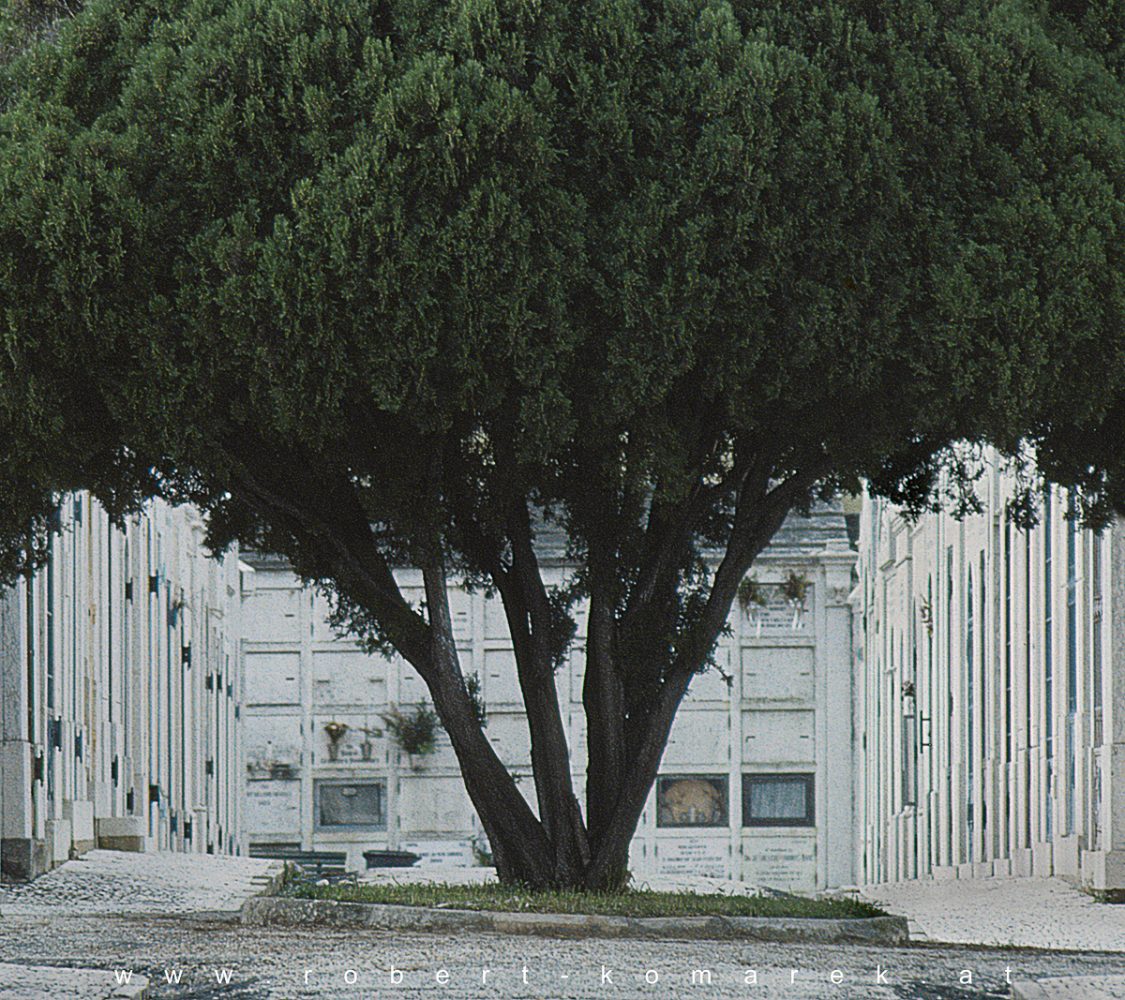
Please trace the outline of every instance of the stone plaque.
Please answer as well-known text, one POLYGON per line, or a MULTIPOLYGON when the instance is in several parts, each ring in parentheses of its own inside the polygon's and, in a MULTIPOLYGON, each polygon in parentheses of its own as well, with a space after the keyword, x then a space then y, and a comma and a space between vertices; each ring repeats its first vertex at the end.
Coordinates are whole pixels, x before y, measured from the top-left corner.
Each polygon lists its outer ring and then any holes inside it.
POLYGON ((270 834, 280 834, 296 837, 300 836, 300 781, 251 780, 246 783, 242 822, 246 831, 251 835, 270 834))
POLYGON ((789 836, 785 837, 756 837, 744 842, 744 879, 751 883, 773 888, 788 889, 814 889, 816 884, 816 843, 813 837, 803 838, 789 836))
POLYGON ((694 836, 690 838, 662 838, 657 841, 654 852, 655 867, 657 874, 670 875, 694 875, 721 878, 729 878, 730 850, 729 840, 709 837, 694 836))
POLYGON ((408 840, 402 842, 402 849, 421 855, 421 860, 413 867, 418 868, 430 866, 459 867, 470 867, 474 865, 471 843, 467 838, 462 840, 408 840))

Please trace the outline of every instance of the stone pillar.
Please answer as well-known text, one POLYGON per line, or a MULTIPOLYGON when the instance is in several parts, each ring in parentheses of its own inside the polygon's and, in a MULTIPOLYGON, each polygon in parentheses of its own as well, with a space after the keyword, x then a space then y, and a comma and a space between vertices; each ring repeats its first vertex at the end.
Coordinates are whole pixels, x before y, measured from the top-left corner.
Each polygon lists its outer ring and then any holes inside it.
POLYGON ((31 879, 49 868, 46 841, 35 836, 32 791, 35 777, 33 748, 28 731, 27 638, 23 625, 26 606, 18 588, 0 592, 0 867, 6 876, 16 879, 31 879))
POLYGON ((1105 856, 1094 867, 1092 875, 1094 889, 1125 892, 1125 531, 1120 520, 1115 525, 1107 546, 1110 563, 1110 576, 1107 607, 1110 630, 1108 654, 1103 660, 1106 721, 1105 727, 1106 781, 1105 795, 1107 803, 1105 856))
POLYGON ((854 866, 855 825, 852 764, 853 758, 851 611, 848 601, 855 556, 851 551, 825 553, 824 633, 821 639, 818 671, 824 682, 824 701, 818 706, 824 739, 816 754, 823 762, 824 779, 816 793, 825 797, 826 808, 823 818, 825 861, 824 876, 829 887, 854 884, 856 877, 854 866))

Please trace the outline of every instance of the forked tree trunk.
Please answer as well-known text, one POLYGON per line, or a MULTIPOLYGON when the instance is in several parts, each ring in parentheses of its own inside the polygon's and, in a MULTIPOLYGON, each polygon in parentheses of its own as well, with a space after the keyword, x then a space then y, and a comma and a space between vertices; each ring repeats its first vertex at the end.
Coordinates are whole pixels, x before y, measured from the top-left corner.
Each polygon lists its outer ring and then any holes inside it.
MULTIPOLYGON (((679 585, 679 572, 656 560, 652 586, 644 588, 635 608, 619 617, 605 589, 594 582, 591 592, 583 702, 587 717, 588 747, 586 821, 573 793, 571 760, 554 680, 549 601, 533 551, 530 527, 523 518, 513 523, 511 564, 493 570, 509 622, 530 735, 537 815, 485 735, 463 677, 453 635, 445 570, 440 558, 423 569, 428 623, 408 607, 384 557, 371 545, 368 530, 355 515, 357 546, 337 545, 335 579, 351 584, 350 595, 381 621, 399 652, 420 672, 454 749, 468 794, 487 834, 500 881, 538 888, 617 889, 627 882, 629 847, 656 776, 673 721, 691 680, 707 661, 726 622, 739 583, 799 495, 810 488, 817 475, 811 470, 791 478, 758 499, 776 501, 757 507, 741 496, 728 546, 702 611, 692 630, 679 637, 673 651, 660 637, 670 589, 679 585)), ((760 489, 764 491, 769 478, 762 472, 760 489)))
MULTIPOLYGON (((526 649, 519 667, 531 740, 539 818, 534 815, 512 778, 481 731, 474 708, 466 692, 453 641, 443 574, 435 567, 425 572, 436 668, 434 682, 427 680, 438 713, 451 739, 469 795, 488 836, 500 881, 538 888, 617 890, 629 881, 629 846, 655 777, 674 715, 692 674, 677 684, 666 685, 631 759, 626 739, 625 702, 622 685, 615 680, 620 671, 608 647, 608 624, 592 622, 586 676, 586 692, 589 753, 587 812, 593 822, 587 829, 572 790, 570 756, 561 727, 558 701, 550 663, 529 663, 526 649)), ((600 613, 594 601, 594 618, 600 613)))

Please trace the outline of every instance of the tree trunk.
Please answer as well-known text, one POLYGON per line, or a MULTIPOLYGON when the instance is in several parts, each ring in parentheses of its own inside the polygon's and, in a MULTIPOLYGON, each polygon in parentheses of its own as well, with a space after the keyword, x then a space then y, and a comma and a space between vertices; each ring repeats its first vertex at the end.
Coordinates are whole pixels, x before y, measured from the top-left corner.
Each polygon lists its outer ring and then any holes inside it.
POLYGON ((512 558, 510 571, 498 566, 493 576, 502 598, 512 640, 529 733, 532 769, 541 825, 552 844, 555 878, 559 885, 578 884, 590 859, 587 833, 573 788, 570 754, 555 681, 550 638, 552 623, 548 598, 534 550, 530 521, 525 503, 521 500, 515 507, 511 522, 512 558))
POLYGON ((588 623, 583 698, 587 727, 588 762, 587 771, 587 824, 593 853, 597 853, 617 802, 625 772, 624 699, 623 688, 613 656, 613 615, 603 590, 592 586, 588 623))
POLYGON ((545 888, 557 883, 553 860, 553 844, 518 789, 512 777, 483 733, 464 682, 454 641, 448 603, 447 582, 443 567, 438 562, 424 569, 423 574, 432 635, 432 669, 423 674, 434 701, 435 708, 450 739, 469 795, 488 837, 500 881, 545 888))

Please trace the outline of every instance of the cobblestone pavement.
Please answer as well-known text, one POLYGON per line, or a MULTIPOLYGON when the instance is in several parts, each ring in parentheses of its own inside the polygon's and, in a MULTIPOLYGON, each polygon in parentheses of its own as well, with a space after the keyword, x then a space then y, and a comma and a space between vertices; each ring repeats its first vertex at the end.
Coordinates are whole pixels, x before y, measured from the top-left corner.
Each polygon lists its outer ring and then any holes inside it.
POLYGON ((1045 978, 1033 983, 1024 983, 1017 980, 1013 985, 1013 999, 1018 1000, 1125 1000, 1125 977, 1090 977, 1053 979, 1045 978))
POLYGON ((28 883, 0 885, 0 916, 68 914, 224 914, 233 917, 247 898, 262 891, 281 869, 281 862, 247 858, 165 852, 137 853, 95 850, 28 883))
POLYGON ((1098 904, 1059 880, 992 880, 888 885, 867 890, 864 895, 907 917, 931 940, 1003 946, 995 948, 926 945, 901 948, 759 944, 720 942, 566 941, 480 934, 448 936, 343 930, 245 927, 231 921, 244 900, 267 885, 279 868, 277 862, 212 856, 95 851, 27 885, 0 885, 0 1000, 127 997, 147 977, 149 997, 177 1000, 289 1000, 312 997, 478 1000, 655 1000, 686 995, 718 1000, 737 997, 944 1000, 1009 996, 1009 981, 1050 983, 1053 997, 1093 1000, 1083 989, 1125 975, 1125 908, 1098 904))
POLYGON ((862 895, 891 912, 906 917, 933 942, 1091 951, 1125 952, 1125 905, 1102 904, 1058 878, 998 878, 988 879, 896 883, 865 888, 862 895))
POLYGON ((295 1000, 310 998, 426 1000, 667 1000, 684 996, 709 1000, 844 998, 848 1000, 961 1000, 1009 997, 1006 970, 1013 981, 1076 976, 1108 976, 1125 972, 1125 957, 1115 955, 925 946, 899 948, 821 947, 715 942, 569 941, 476 934, 452 938, 435 935, 259 927, 171 919, 13 916, 0 920, 0 961, 127 971, 150 979, 149 997, 176 1000, 295 1000), (692 984, 692 970, 710 970, 712 982, 692 984), (759 973, 756 987, 746 983, 750 968, 759 973), (391 967, 401 972, 401 982, 391 983, 391 967), (646 972, 660 976, 656 983, 645 982, 646 972), (482 986, 483 969, 492 969, 482 986))
POLYGON ((142 996, 147 981, 142 977, 132 975, 130 984, 119 983, 113 972, 102 970, 65 969, 55 967, 12 965, 0 963, 0 999, 5 1000, 129 1000, 142 996))

